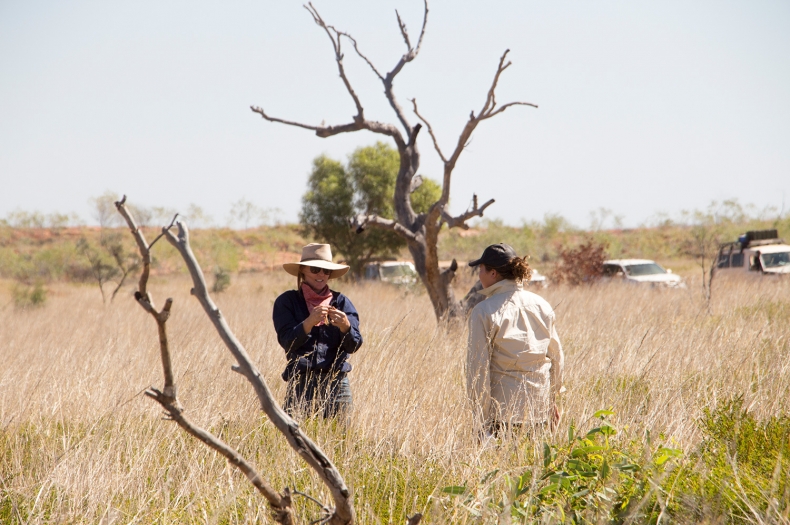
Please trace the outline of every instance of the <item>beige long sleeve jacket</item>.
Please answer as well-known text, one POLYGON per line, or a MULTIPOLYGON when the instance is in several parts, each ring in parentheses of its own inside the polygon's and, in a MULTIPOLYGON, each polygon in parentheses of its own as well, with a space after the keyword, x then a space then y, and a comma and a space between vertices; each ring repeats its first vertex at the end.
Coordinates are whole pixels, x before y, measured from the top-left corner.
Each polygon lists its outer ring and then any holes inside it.
POLYGON ((516 423, 541 423, 547 421, 554 397, 562 390, 564 355, 555 326, 555 315, 550 305, 541 297, 523 289, 522 284, 509 280, 502 280, 480 291, 488 298, 473 308, 470 316, 467 358, 467 389, 475 411, 475 423, 479 428, 492 421, 516 423))

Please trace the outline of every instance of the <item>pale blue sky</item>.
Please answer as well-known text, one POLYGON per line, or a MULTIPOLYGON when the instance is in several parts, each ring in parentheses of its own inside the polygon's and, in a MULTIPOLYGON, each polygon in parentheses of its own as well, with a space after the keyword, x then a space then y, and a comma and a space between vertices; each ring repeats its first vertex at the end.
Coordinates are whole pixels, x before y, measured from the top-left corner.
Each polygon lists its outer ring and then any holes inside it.
MULTIPOLYGON (((452 147, 470 111, 481 106, 499 55, 509 47, 513 64, 501 79, 498 100, 528 100, 541 108, 515 108, 481 125, 454 171, 451 211, 462 212, 473 194, 498 200, 486 215, 515 224, 555 211, 581 226, 590 224, 589 212, 604 206, 623 216, 627 225, 637 225, 656 213, 702 208, 715 199, 737 198, 743 203, 781 208, 783 195, 790 199, 790 1, 524 1, 456 2, 434 0, 421 55, 398 76, 395 89, 404 105, 414 96, 434 126, 446 151, 452 147)), ((312 158, 323 152, 342 160, 356 147, 373 143, 379 137, 363 132, 321 140, 308 131, 265 122, 248 109, 254 103, 274 115, 315 124, 348 122, 355 109, 337 76, 328 40, 299 2, 91 1, 2 0, 0 12, 0 218, 16 209, 71 212, 90 218, 89 198, 108 190, 128 194, 133 203, 182 209, 195 202, 223 223, 231 203, 243 197, 262 207, 281 208, 287 221, 296 219, 312 158)), ((393 11, 398 7, 415 39, 421 22, 421 1, 314 1, 327 21, 354 34, 380 69, 390 69, 403 50, 393 11)), ((345 62, 369 117, 396 122, 376 78, 348 47, 345 62)), ((426 132, 421 137, 422 173, 439 179, 442 170, 426 132)))

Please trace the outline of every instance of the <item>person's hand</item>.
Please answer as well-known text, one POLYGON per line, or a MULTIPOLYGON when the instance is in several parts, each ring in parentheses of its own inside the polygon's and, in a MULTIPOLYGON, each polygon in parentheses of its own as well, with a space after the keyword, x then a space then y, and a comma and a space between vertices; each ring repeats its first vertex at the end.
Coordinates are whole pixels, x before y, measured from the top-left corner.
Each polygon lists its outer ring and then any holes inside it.
POLYGON ((332 307, 325 305, 319 305, 313 310, 305 321, 303 321, 303 327, 306 334, 309 334, 312 328, 322 321, 326 323, 328 313, 332 307))
POLYGON ((341 332, 345 334, 349 331, 351 326, 347 316, 342 310, 337 309, 331 306, 328 312, 329 325, 330 324, 337 327, 341 332))

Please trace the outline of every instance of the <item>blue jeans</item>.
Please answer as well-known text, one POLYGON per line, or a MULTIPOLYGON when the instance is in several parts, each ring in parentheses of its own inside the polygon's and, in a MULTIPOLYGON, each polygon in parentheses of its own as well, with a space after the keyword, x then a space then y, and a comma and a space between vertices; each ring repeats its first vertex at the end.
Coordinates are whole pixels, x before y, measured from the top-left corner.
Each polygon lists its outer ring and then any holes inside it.
POLYGON ((346 373, 338 372, 325 373, 313 372, 307 373, 298 373, 289 380, 284 408, 287 413, 293 417, 295 413, 300 412, 306 415, 315 415, 320 413, 323 418, 331 418, 340 415, 346 415, 352 410, 352 395, 349 380, 346 373))

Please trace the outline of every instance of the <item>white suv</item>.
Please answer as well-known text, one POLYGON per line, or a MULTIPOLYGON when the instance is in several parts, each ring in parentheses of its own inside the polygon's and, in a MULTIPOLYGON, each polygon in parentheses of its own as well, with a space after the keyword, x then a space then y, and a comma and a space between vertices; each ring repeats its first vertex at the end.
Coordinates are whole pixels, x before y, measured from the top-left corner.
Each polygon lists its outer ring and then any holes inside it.
POLYGON ((604 261, 603 277, 608 278, 619 278, 632 283, 646 283, 656 286, 660 286, 672 288, 686 288, 685 284, 680 276, 673 274, 671 270, 665 269, 652 260, 638 259, 619 259, 604 261))
POLYGON ((785 244, 783 240, 779 238, 777 230, 759 230, 746 232, 735 242, 723 244, 720 249, 717 262, 716 272, 720 272, 724 275, 745 275, 749 272, 766 275, 773 274, 790 274, 790 245, 785 244))

